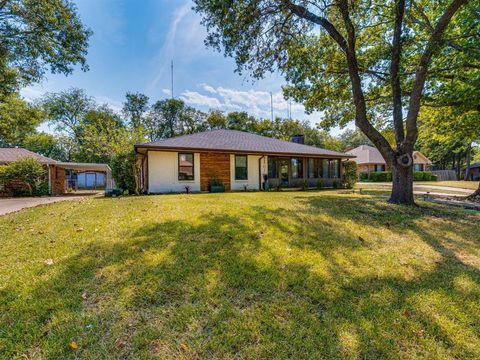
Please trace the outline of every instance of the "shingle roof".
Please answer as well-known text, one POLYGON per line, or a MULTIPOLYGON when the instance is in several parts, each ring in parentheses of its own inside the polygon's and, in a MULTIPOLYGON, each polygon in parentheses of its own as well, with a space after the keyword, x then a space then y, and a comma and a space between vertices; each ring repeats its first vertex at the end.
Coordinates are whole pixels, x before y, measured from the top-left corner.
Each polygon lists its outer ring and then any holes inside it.
POLYGON ((45 164, 54 164, 58 162, 54 160, 23 148, 0 148, 0 163, 8 163, 13 162, 21 158, 31 157, 32 158, 37 159, 40 163, 45 164))
POLYGON ((358 164, 385 164, 385 161, 378 149, 374 147, 367 145, 362 145, 358 147, 348 151, 347 154, 350 154, 356 156, 355 162, 358 164))
POLYGON ((470 164, 470 168, 480 168, 480 161, 478 162, 477 162, 470 164))
POLYGON ((152 142, 134 145, 137 148, 176 149, 182 149, 214 151, 221 151, 238 152, 262 154, 273 154, 322 156, 343 157, 347 158, 352 157, 344 153, 328 150, 320 148, 276 139, 245 132, 233 130, 223 130, 213 130, 152 142))

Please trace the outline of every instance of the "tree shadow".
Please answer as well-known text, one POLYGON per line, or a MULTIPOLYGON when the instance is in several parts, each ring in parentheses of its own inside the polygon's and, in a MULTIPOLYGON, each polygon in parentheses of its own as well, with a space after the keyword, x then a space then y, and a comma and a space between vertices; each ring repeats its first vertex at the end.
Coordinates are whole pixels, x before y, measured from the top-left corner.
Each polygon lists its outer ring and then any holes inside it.
POLYGON ((38 348, 46 358, 90 357, 105 358, 205 358, 245 357, 250 358, 397 358, 407 354, 411 357, 478 357, 480 321, 480 272, 476 266, 458 255, 458 250, 478 249, 478 240, 471 239, 466 228, 455 235, 466 239, 463 245, 452 235, 451 221, 468 222, 465 214, 451 215, 440 208, 392 208, 384 202, 325 196, 299 196, 294 200, 303 203, 302 210, 293 212, 290 208, 252 206, 251 211, 237 216, 223 214, 203 215, 193 224, 183 220, 152 222, 124 233, 121 241, 112 242, 108 239, 89 245, 61 261, 53 274, 46 270, 38 284, 27 294, 13 288, 2 288, 0 310, 8 310, 1 324, 0 339, 7 338, 12 347, 3 349, 4 354, 18 356, 38 348), (413 254, 405 266, 411 267, 411 277, 399 272, 367 271, 369 255, 378 250, 378 245, 368 239, 361 240, 349 224, 366 227, 373 233, 375 228, 384 227, 395 232, 415 235, 439 255, 429 267, 417 266, 413 254), (439 220, 434 225, 446 235, 440 240, 418 220, 433 216, 439 220), (82 346, 73 354, 65 344, 74 339, 82 346))

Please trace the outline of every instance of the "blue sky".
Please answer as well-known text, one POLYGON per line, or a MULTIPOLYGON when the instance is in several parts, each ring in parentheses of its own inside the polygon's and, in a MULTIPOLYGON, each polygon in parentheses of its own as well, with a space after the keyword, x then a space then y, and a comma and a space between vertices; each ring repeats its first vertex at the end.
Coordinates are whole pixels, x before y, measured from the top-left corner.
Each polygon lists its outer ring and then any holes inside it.
MULTIPOLYGON (((87 73, 77 69, 71 76, 47 74, 47 78, 40 84, 23 89, 21 94, 26 98, 32 100, 47 92, 58 91, 74 87, 83 88, 100 103, 107 103, 116 110, 120 110, 126 91, 146 93, 152 102, 170 96, 170 62, 174 60, 174 96, 182 99, 189 104, 203 110, 218 109, 225 111, 237 111, 244 110, 255 116, 270 117, 270 92, 273 93, 275 116, 288 116, 288 104, 283 98, 281 90, 284 81, 279 75, 272 75, 263 80, 254 82, 247 76, 240 76, 234 72, 235 66, 234 61, 211 49, 205 47, 203 41, 207 33, 200 23, 200 17, 191 10, 192 4, 190 0, 76 0, 82 22, 93 31, 87 59, 90 69, 87 73)), ((301 104, 292 104, 292 116, 301 119, 308 119, 313 125, 319 121, 320 114, 306 115, 301 104)))

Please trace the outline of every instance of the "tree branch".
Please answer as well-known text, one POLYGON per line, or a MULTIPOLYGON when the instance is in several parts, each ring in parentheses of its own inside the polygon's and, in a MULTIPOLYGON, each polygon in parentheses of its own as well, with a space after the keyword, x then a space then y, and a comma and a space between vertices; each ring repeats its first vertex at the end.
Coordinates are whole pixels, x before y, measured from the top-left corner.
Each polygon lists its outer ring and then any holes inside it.
POLYGON ((403 143, 405 137, 403 124, 402 101, 402 92, 399 73, 400 69, 401 44, 402 28, 403 21, 405 10, 405 0, 396 0, 395 12, 394 31, 392 46, 392 53, 390 70, 392 91, 393 109, 393 120, 397 147, 403 143))
POLYGON ((445 30, 454 15, 461 6, 468 2, 468 0, 453 0, 438 21, 430 38, 427 43, 426 47, 417 67, 414 84, 410 96, 409 109, 406 121, 406 128, 407 132, 405 145, 408 147, 408 150, 413 150, 414 145, 418 136, 417 117, 420 109, 421 97, 425 83, 430 60, 440 44, 445 30))

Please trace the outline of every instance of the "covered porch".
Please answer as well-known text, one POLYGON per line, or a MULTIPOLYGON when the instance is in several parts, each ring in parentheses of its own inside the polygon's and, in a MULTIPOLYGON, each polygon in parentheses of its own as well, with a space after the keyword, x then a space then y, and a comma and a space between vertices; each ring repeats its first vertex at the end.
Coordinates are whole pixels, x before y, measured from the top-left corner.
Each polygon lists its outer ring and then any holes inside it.
POLYGON ((54 195, 63 194, 70 190, 76 191, 80 188, 99 190, 100 189, 110 189, 115 187, 115 183, 112 176, 112 170, 107 164, 93 163, 63 162, 57 162, 49 167, 49 189, 51 194, 54 195), (79 175, 84 177, 83 178, 79 187, 79 175))

